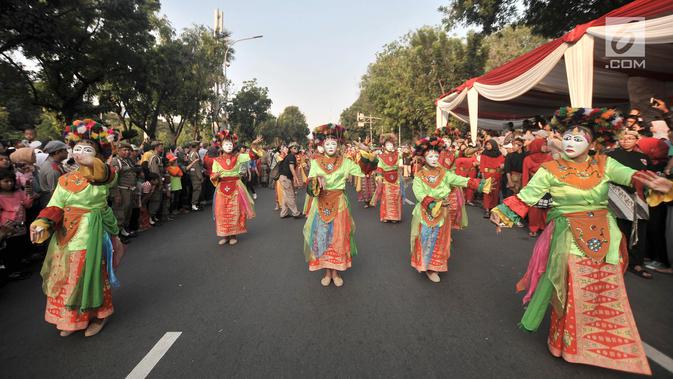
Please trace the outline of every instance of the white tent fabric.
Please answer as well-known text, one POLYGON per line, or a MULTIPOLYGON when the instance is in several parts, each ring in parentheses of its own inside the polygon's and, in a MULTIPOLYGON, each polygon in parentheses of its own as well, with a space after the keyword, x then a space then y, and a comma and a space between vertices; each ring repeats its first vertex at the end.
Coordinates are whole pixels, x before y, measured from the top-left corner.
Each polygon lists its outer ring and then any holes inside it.
POLYGON ((558 63, 563 56, 569 44, 563 43, 550 54, 528 71, 512 80, 498 85, 487 85, 475 82, 473 86, 478 92, 482 96, 495 101, 506 101, 518 97, 528 91, 550 72, 558 63))
POLYGON ((646 44, 664 44, 673 43, 673 15, 669 15, 653 19, 624 24, 591 27, 587 29, 587 33, 593 36, 603 39, 610 37, 614 39, 619 38, 627 38, 644 29, 646 44))
POLYGON ((593 79, 594 69, 593 65, 594 59, 594 40, 592 36, 585 34, 579 41, 571 46, 565 51, 564 58, 569 90, 570 102, 572 107, 592 107, 593 83, 593 79))

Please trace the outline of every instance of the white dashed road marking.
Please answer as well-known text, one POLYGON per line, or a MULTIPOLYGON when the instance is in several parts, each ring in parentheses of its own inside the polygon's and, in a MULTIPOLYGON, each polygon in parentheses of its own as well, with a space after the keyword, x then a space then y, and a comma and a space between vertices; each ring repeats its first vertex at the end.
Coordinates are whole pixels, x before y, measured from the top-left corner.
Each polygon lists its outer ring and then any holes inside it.
POLYGON ((145 379, 149 374, 182 333, 183 332, 167 332, 154 346, 146 355, 127 376, 126 379, 145 379))

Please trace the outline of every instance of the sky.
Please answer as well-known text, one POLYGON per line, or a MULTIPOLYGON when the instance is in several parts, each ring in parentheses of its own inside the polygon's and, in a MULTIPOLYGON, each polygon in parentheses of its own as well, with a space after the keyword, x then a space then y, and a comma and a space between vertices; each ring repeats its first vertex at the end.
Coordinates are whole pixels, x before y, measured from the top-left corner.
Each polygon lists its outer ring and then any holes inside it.
POLYGON ((310 128, 329 122, 338 122, 340 113, 357 99, 359 80, 382 47, 411 31, 423 26, 441 24, 442 14, 437 10, 440 5, 448 4, 449 0, 345 0, 335 1, 313 0, 232 0, 228 1, 206 0, 191 1, 177 0, 162 0, 162 11, 177 31, 198 23, 213 28, 214 10, 218 8, 224 12, 224 28, 231 32, 233 40, 262 34, 264 38, 236 43, 234 59, 226 72, 237 90, 243 81, 256 78, 261 86, 268 87, 273 104, 271 110, 277 116, 286 106, 295 105, 304 113, 310 128))

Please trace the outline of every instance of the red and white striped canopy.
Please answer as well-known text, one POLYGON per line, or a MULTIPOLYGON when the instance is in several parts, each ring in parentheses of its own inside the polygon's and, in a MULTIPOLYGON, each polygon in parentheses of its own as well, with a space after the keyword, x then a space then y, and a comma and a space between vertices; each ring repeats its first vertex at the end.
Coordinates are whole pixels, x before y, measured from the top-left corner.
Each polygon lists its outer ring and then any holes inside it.
POLYGON ((643 111, 650 97, 669 98, 673 93, 673 0, 636 0, 590 22, 577 26, 569 32, 482 75, 467 81, 436 100, 437 112, 437 127, 445 126, 449 118, 453 116, 470 123, 472 138, 476 138, 477 128, 501 128, 506 121, 519 121, 538 115, 550 115, 561 106, 588 107, 596 106, 616 107, 625 109, 632 105, 639 105, 643 111), (609 54, 610 41, 623 41, 631 36, 641 36, 634 45, 643 48, 644 54, 634 57, 614 57, 609 54))

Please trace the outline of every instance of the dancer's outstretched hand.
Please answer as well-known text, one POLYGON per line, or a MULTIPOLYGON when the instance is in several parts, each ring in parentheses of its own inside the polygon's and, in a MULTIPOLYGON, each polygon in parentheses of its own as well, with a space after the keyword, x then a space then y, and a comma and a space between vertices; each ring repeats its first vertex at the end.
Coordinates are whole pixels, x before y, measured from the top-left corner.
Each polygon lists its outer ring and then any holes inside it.
POLYGON ((673 189, 673 182, 663 177, 661 177, 650 171, 640 171, 633 175, 633 179, 643 184, 649 188, 655 191, 666 193, 673 189))

